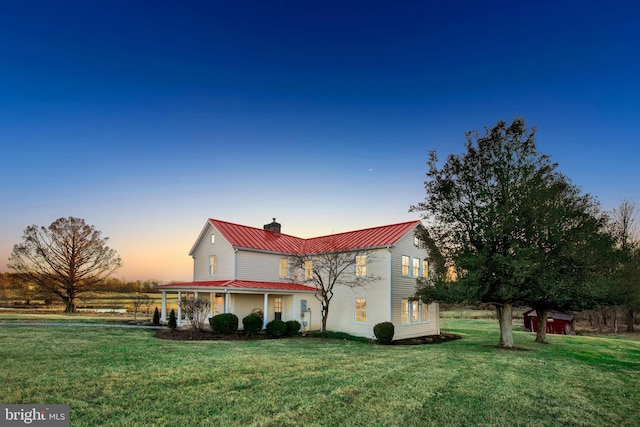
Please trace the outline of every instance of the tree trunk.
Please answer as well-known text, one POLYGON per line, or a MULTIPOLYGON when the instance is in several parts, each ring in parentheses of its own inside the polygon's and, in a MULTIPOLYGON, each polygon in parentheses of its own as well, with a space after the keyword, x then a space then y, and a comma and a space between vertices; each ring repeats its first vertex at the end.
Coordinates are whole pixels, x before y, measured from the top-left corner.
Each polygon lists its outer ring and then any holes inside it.
POLYGON ((499 346, 505 348, 513 348, 514 346, 512 330, 512 305, 509 303, 502 304, 496 304, 497 313, 500 327, 500 339, 499 346))
POLYGON ((75 299, 71 297, 66 299, 66 304, 65 313, 74 313, 76 312, 76 308, 75 299))
POLYGON ((546 336, 547 318, 548 313, 546 309, 536 308, 536 312, 538 320, 536 333, 536 337, 535 342, 545 344, 547 344, 546 336))
MULTIPOLYGON (((326 332, 326 327, 329 309, 329 306, 327 302, 326 304, 322 304, 322 311, 321 328, 321 332, 326 332)), ((308 326, 311 328, 311 325, 308 326)))
POLYGON ((635 331, 634 326, 634 322, 635 320, 634 315, 634 311, 629 309, 628 308, 626 314, 627 332, 633 332, 635 331))

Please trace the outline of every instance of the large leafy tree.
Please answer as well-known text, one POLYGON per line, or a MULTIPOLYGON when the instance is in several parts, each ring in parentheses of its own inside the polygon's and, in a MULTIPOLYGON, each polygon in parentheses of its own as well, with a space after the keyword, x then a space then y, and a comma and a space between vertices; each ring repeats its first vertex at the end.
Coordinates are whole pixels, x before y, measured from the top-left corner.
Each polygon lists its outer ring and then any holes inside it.
POLYGON ((417 295, 426 300, 481 302, 495 305, 500 326, 500 347, 513 348, 512 321, 512 305, 537 302, 542 311, 560 304, 553 293, 576 302, 584 296, 583 292, 574 293, 576 281, 567 277, 576 262, 588 263, 586 255, 594 250, 591 246, 581 252, 592 232, 598 231, 603 224, 597 220, 597 205, 588 195, 583 197, 557 169, 557 164, 551 162, 550 157, 537 151, 535 140, 535 128, 529 131, 524 120, 517 118, 510 125, 501 121, 482 135, 478 132, 468 132, 464 154, 451 154, 441 167, 435 152, 431 152, 427 163, 426 200, 411 208, 422 212, 429 225, 429 239, 433 241, 455 272, 455 280, 438 280, 435 284, 423 283, 417 295), (578 228, 582 234, 573 241, 563 241, 578 228))
POLYGON ((610 283, 607 303, 620 305, 624 308, 628 332, 634 332, 635 316, 640 310, 640 244, 636 227, 637 217, 637 209, 635 204, 629 200, 625 200, 611 212, 610 229, 615 239, 616 246, 619 254, 616 272, 616 280, 610 283))
POLYGON ((24 278, 61 298, 66 304, 65 312, 76 312, 76 298, 82 293, 93 289, 121 266, 121 260, 116 251, 107 246, 108 237, 102 238, 100 232, 80 218, 70 217, 57 219, 48 227, 33 225, 25 228, 21 242, 14 245, 9 266, 24 278))

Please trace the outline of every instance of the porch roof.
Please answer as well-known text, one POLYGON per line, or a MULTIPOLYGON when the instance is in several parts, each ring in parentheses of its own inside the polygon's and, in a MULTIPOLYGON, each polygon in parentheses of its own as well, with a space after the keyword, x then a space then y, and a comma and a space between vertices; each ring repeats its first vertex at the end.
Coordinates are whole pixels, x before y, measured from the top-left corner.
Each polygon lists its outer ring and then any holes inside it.
POLYGON ((241 280, 220 280, 216 281, 203 281, 176 283, 155 286, 160 290, 173 290, 177 291, 195 288, 217 290, 254 290, 262 292, 265 291, 284 291, 307 292, 316 292, 315 288, 297 283, 275 282, 249 281, 241 280))

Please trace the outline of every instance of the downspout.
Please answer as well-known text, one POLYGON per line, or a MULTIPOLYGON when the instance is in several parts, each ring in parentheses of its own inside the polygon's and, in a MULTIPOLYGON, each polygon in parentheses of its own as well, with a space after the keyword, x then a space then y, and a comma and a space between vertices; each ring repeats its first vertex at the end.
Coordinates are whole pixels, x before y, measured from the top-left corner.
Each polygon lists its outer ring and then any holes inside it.
POLYGON ((392 304, 393 306, 392 299, 392 257, 391 246, 387 246, 388 268, 388 315, 387 313, 388 322, 392 322, 392 304))
POLYGON ((236 248, 234 248, 233 261, 233 267, 232 265, 233 271, 233 280, 237 280, 237 257, 238 249, 236 248))

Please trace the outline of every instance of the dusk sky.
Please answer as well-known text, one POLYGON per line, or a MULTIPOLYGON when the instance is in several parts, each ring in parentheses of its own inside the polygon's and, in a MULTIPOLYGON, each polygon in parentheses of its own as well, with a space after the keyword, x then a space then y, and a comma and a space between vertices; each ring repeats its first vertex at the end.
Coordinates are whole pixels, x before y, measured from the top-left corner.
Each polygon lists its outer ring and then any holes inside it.
POLYGON ((441 158, 464 150, 465 132, 522 116, 530 126, 538 126, 537 144, 582 191, 594 194, 608 211, 626 198, 639 204, 640 118, 640 2, 490 2, 418 1, 394 2, 306 1, 26 1, 5 2, 0 13, 0 168, 2 208, 0 212, 0 271, 6 271, 11 250, 29 224, 48 225, 59 217, 78 216, 99 229, 124 261, 116 276, 125 279, 192 280, 192 259, 187 255, 208 217, 259 227, 276 217, 284 233, 307 237, 419 219, 408 207, 423 200, 427 153, 435 149, 441 158))

